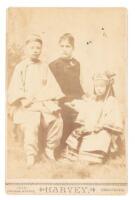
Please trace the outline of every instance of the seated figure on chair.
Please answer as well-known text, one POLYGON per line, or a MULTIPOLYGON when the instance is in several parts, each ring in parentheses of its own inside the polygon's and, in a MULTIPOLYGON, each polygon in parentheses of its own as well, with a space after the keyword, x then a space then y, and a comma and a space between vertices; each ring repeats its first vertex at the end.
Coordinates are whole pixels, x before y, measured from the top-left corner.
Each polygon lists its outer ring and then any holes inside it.
POLYGON ((91 163, 103 163, 106 159, 109 153, 113 153, 118 150, 118 146, 117 142, 118 138, 122 135, 123 131, 123 121, 121 113, 118 102, 114 94, 113 84, 114 82, 114 74, 106 71, 107 72, 95 74, 93 78, 94 87, 93 94, 90 98, 83 100, 75 100, 68 105, 77 111, 78 111, 78 115, 76 119, 76 123, 80 125, 80 127, 75 129, 66 140, 67 145, 65 150, 64 157, 73 160, 79 159, 80 160, 85 160, 91 163))
POLYGON ((59 145, 62 134, 63 128, 63 123, 60 112, 60 108, 58 105, 58 100, 64 96, 55 78, 49 69, 48 65, 40 61, 39 57, 41 53, 43 43, 41 37, 33 33, 26 41, 25 46, 25 50, 26 58, 17 65, 12 76, 8 91, 8 102, 10 106, 14 107, 13 112, 13 120, 14 124, 20 125, 23 131, 24 135, 24 148, 28 167, 31 167, 35 162, 36 157, 39 149, 38 144, 38 137, 39 127, 41 123, 41 118, 43 119, 47 130, 46 135, 45 154, 49 159, 54 159, 54 152, 55 148, 59 145))

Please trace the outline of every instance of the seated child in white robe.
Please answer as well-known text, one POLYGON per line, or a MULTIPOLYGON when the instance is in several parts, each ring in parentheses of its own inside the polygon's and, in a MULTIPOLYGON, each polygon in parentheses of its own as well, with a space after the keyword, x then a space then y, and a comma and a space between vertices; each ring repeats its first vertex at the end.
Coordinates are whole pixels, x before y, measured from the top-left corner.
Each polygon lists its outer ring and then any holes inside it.
POLYGON ((71 133, 66 142, 67 144, 66 150, 64 156, 65 157, 71 160, 75 160, 77 159, 82 160, 86 160, 92 163, 102 163, 107 157, 110 151, 116 152, 118 147, 116 141, 119 136, 123 133, 123 123, 122 116, 120 111, 118 102, 114 94, 113 85, 114 79, 114 74, 109 72, 105 72, 101 74, 97 74, 93 77, 94 87, 94 94, 91 98, 84 100, 74 100, 69 106, 78 111, 78 115, 76 121, 81 127, 77 128, 71 133))

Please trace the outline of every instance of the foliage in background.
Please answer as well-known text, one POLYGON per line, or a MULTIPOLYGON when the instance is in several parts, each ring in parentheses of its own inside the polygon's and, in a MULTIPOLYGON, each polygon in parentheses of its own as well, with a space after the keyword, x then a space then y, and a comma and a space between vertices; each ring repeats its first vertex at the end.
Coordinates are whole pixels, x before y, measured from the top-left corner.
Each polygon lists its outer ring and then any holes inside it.
POLYGON ((8 82, 9 82, 14 69, 17 64, 21 61, 24 54, 22 46, 14 43, 8 47, 7 48, 7 78, 8 82))

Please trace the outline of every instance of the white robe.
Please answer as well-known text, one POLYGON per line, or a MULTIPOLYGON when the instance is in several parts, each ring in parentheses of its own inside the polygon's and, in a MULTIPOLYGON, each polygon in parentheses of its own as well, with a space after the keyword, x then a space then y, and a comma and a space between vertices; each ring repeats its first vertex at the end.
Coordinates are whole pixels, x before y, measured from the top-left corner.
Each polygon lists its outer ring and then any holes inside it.
MULTIPOLYGON (((79 151, 84 152, 84 151, 88 152, 97 151, 102 151, 106 153, 108 152, 111 141, 111 134, 109 133, 115 133, 118 135, 123 132, 123 122, 121 113, 119 107, 119 105, 115 97, 110 96, 105 102, 101 102, 101 101, 98 102, 94 100, 81 100, 74 102, 76 104, 75 107, 78 112, 78 116, 77 117, 76 122, 81 124, 90 134, 83 136, 82 137, 81 145, 79 147, 79 151), (98 132, 99 133, 94 133, 94 129, 98 126, 99 126, 103 128, 104 129, 98 132)), ((67 144, 72 147, 76 147, 78 146, 77 141, 72 134, 71 134, 67 140, 67 144)))
POLYGON ((30 107, 26 109, 21 107, 19 107, 15 110, 14 115, 14 123, 18 124, 25 123, 25 121, 29 120, 33 122, 34 124, 34 121, 39 123, 40 121, 40 112, 38 112, 38 106, 41 106, 44 102, 45 108, 44 106, 43 112, 46 112, 46 119, 49 123, 53 116, 51 114, 53 110, 53 106, 55 109, 57 105, 50 100, 54 99, 56 100, 63 97, 64 96, 59 86, 51 72, 48 67, 47 64, 39 62, 38 63, 34 63, 28 59, 26 59, 17 65, 15 69, 9 86, 8 93, 8 103, 12 105, 13 104, 17 105, 16 102, 21 99, 26 98, 26 99, 30 99, 33 103, 30 107), (48 111, 50 111, 50 115, 49 113, 48 111))

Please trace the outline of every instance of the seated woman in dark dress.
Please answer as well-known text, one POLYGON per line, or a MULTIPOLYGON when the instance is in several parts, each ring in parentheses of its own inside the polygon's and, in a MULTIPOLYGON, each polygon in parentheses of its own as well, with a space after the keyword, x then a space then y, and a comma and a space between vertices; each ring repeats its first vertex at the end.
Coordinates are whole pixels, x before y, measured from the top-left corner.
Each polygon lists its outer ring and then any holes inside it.
POLYGON ((61 88, 62 91, 65 95, 65 97, 60 100, 60 105, 62 109, 62 115, 64 123, 63 136, 61 141, 60 150, 62 150, 65 144, 65 141, 68 136, 75 127, 74 126, 74 121, 77 115, 73 110, 66 106, 66 103, 75 99, 81 99, 84 94, 83 90, 80 83, 80 63, 74 58, 72 56, 74 49, 74 37, 69 33, 65 33, 65 34, 61 36, 59 40, 59 44, 61 51, 61 56, 57 59, 52 62, 51 62, 49 66, 58 83, 61 88))

